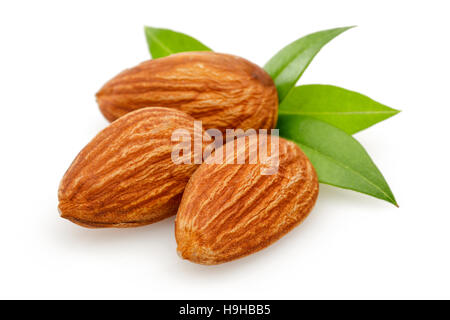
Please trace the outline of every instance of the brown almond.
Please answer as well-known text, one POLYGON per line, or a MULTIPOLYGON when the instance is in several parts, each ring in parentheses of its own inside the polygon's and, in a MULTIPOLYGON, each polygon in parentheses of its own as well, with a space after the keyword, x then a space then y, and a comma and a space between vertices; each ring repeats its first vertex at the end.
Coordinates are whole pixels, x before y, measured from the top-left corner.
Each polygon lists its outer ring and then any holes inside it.
POLYGON ((186 129, 194 137, 193 118, 178 110, 163 108, 144 108, 128 114, 114 122, 98 134, 77 156, 65 174, 60 184, 58 195, 59 201, 59 210, 62 217, 80 225, 88 227, 133 227, 152 223, 175 214, 178 208, 184 188, 192 174, 198 166, 191 161, 191 164, 173 164, 171 157, 172 147, 179 142, 171 142, 171 135, 175 129, 186 129))
POLYGON ((277 91, 271 78, 262 68, 242 58, 236 56, 211 52, 187 52, 172 55, 164 58, 146 61, 135 67, 121 73, 105 84, 97 94, 97 101, 101 111, 108 120, 112 121, 129 112, 145 107, 159 106, 177 109, 187 113, 196 119, 202 120, 204 129, 216 128, 225 133, 225 129, 270 129, 276 127, 278 100, 277 91))
MULTIPOLYGON (((176 219, 175 230, 179 256, 194 262, 202 264, 218 264, 243 257, 269 246, 303 221, 311 210, 317 198, 319 186, 315 170, 308 159, 298 146, 293 143, 279 138, 279 165, 277 173, 270 175, 261 175, 264 164, 259 160, 253 165, 247 161, 243 164, 211 164, 203 163, 192 176, 185 190, 176 219)), ((236 156, 244 152, 248 161, 248 150, 255 143, 244 137, 245 148, 236 147, 234 155, 234 163, 236 163, 236 156)))

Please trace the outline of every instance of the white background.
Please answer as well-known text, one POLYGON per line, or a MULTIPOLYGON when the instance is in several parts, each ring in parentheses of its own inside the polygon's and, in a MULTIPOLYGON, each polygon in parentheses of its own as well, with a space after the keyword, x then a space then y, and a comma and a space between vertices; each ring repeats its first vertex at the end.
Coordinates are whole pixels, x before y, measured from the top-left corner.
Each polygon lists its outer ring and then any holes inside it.
POLYGON ((379 298, 450 298, 450 280, 449 139, 450 12, 447 1, 226 1, 77 1, 0 1, 0 64, 1 144, 0 169, 0 298, 147 298, 151 299, 244 298, 252 299, 379 298), (142 228, 93 230, 82 228, 60 218, 57 211, 57 188, 61 178, 75 156, 96 133, 107 125, 97 107, 94 96, 103 83, 122 70, 149 58, 143 30, 144 25, 174 29, 196 37, 216 51, 237 54, 261 65, 286 44, 308 33, 339 26, 359 25, 335 39, 321 51, 305 73, 300 82, 333 84, 364 93, 385 104, 404 112, 357 135, 385 176, 399 202, 400 208, 367 196, 322 185, 317 204, 307 221, 269 248, 241 260, 217 266, 201 266, 180 259, 176 253, 173 218, 142 228))

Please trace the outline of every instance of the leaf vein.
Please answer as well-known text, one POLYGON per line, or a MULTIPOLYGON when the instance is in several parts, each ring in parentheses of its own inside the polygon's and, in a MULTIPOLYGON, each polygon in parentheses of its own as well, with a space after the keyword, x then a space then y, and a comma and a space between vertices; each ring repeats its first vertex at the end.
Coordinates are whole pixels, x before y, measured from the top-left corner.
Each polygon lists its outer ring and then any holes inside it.
POLYGON ((359 172, 352 168, 346 165, 323 153, 317 149, 308 145, 304 143, 303 143, 298 142, 304 146, 305 146, 315 152, 335 163, 339 166, 348 169, 348 170, 353 172, 371 185, 373 186, 380 191, 389 199, 394 203, 396 203, 395 199, 394 199, 387 193, 385 191, 370 180, 359 172))

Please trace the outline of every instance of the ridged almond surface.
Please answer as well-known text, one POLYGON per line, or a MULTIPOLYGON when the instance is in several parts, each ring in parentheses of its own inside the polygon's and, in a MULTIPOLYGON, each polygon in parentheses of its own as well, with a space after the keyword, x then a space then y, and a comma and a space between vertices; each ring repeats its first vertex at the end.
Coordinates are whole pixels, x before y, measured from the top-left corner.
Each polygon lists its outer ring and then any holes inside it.
MULTIPOLYGON (((186 188, 177 214, 175 229, 179 255, 193 262, 203 264, 218 264, 246 256, 270 245, 302 222, 311 210, 317 198, 319 186, 315 170, 308 159, 298 146, 293 143, 279 138, 279 171, 272 175, 262 175, 261 170, 263 165, 261 161, 252 165, 247 161, 243 164, 202 164, 191 178, 186 188)), ((246 151, 242 148, 236 147, 234 157, 246 151)), ((246 139, 245 148, 249 150, 249 145, 254 144, 246 139)))
POLYGON ((171 158, 172 146, 180 142, 171 142, 172 132, 176 129, 187 129, 194 136, 193 124, 194 119, 179 110, 163 108, 144 108, 126 115, 111 124, 97 135, 77 156, 65 174, 60 184, 58 195, 59 199, 59 210, 62 217, 80 225, 88 227, 133 227, 152 223, 175 214, 178 208, 183 191, 190 177, 199 165, 193 164, 174 164, 171 158))
POLYGON ((202 120, 204 129, 216 128, 225 133, 225 129, 269 129, 276 126, 278 102, 277 91, 271 78, 262 68, 242 58, 236 56, 211 52, 187 52, 172 55, 164 58, 146 61, 135 67, 121 73, 105 84, 97 94, 97 101, 101 111, 108 120, 112 121, 131 111, 144 107, 159 106, 178 109, 187 113, 196 119, 202 120))

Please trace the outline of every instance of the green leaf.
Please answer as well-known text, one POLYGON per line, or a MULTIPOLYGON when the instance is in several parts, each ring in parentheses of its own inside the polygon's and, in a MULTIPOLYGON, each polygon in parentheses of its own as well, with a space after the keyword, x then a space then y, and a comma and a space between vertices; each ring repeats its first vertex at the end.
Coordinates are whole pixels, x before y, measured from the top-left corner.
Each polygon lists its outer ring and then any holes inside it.
POLYGON ((400 112, 377 102, 364 95, 338 87, 329 85, 304 85, 293 88, 288 95, 283 101, 279 108, 279 114, 293 114, 309 116, 329 123, 341 129, 350 134, 358 132, 386 119, 400 112))
POLYGON ((343 188, 352 190, 367 194, 380 199, 385 200, 397 206, 396 201, 386 181, 365 150, 359 142, 345 132, 326 123, 319 120, 304 116, 294 115, 280 115, 278 122, 281 136, 298 144, 311 161, 317 172, 320 182, 343 188))
POLYGON ((185 34, 166 29, 162 29, 150 27, 145 27, 145 32, 149 49, 151 53, 153 59, 169 56, 170 55, 176 53, 188 51, 210 51, 212 50, 197 40, 185 34))
POLYGON ((344 27, 321 31, 310 34, 295 41, 285 47, 272 57, 264 67, 274 81, 277 88, 280 102, 286 97, 288 93, 295 85, 316 54, 320 51, 323 46, 340 34, 353 27, 344 27))

